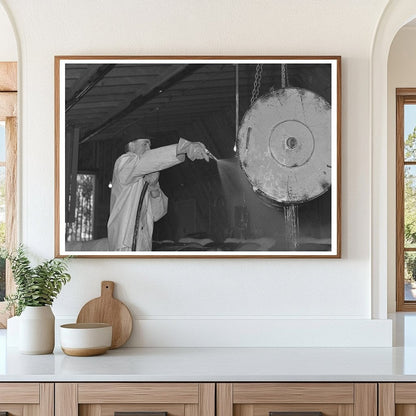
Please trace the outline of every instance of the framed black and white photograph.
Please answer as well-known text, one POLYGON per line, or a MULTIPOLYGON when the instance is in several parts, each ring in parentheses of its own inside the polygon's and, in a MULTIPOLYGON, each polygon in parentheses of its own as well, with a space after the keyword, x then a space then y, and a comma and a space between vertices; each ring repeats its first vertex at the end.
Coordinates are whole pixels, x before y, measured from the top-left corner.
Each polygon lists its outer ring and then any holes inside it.
POLYGON ((124 57, 56 56, 55 61, 56 201, 55 214, 55 256, 121 257, 341 257, 340 175, 341 85, 341 57, 124 57))

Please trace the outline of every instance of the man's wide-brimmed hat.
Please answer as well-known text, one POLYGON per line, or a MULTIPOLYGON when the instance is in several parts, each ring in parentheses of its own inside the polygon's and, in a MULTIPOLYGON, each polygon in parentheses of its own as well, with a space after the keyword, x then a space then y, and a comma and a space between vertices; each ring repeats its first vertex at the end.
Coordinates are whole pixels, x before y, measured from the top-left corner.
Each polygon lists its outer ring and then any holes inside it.
POLYGON ((136 126, 135 128, 130 130, 128 134, 123 134, 123 137, 121 137, 120 142, 124 145, 126 145, 131 142, 141 139, 147 139, 151 141, 152 141, 152 137, 147 133, 145 129, 140 126, 136 126))

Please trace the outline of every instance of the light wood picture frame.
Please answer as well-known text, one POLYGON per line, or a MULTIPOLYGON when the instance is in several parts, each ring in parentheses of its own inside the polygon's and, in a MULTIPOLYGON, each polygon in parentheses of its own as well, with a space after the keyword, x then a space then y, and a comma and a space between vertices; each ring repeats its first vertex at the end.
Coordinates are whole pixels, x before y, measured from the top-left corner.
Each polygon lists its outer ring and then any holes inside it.
POLYGON ((81 257, 196 258, 340 258, 341 252, 341 58, 337 56, 233 56, 223 57, 191 56, 55 56, 55 256, 73 255, 81 257))

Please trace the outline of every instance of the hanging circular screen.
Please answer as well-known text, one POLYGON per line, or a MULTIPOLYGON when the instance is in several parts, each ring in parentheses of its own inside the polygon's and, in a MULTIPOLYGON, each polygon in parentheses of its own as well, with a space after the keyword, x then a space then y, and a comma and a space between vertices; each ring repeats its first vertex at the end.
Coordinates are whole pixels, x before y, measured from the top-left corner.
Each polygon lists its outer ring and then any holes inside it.
POLYGON ((237 148, 241 166, 247 176, 255 191, 273 202, 280 204, 299 204, 314 199, 327 191, 331 184, 331 106, 326 100, 313 92, 300 88, 284 88, 262 96, 256 100, 243 117, 238 134, 237 148))

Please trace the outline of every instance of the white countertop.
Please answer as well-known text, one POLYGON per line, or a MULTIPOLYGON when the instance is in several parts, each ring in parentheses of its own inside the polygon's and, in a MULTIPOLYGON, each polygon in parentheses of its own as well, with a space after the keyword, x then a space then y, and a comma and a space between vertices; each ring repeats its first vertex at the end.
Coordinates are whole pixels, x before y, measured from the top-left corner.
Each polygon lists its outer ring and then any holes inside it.
POLYGON ((54 355, 22 355, 14 349, 0 349, 0 381, 41 381, 45 382, 90 381, 162 382, 167 381, 189 382, 254 381, 416 381, 416 348, 397 348, 121 348, 96 357, 69 357, 56 348, 54 355))
POLYGON ((19 353, 16 348, 6 346, 6 330, 0 330, 0 382, 34 381, 43 382, 102 382, 106 381, 145 382, 237 382, 332 381, 370 382, 395 381, 416 381, 416 336, 416 314, 409 316, 396 315, 400 318, 395 324, 395 344, 400 346, 389 348, 120 348, 95 357, 71 357, 64 354, 58 345, 52 355, 24 355, 19 353))

